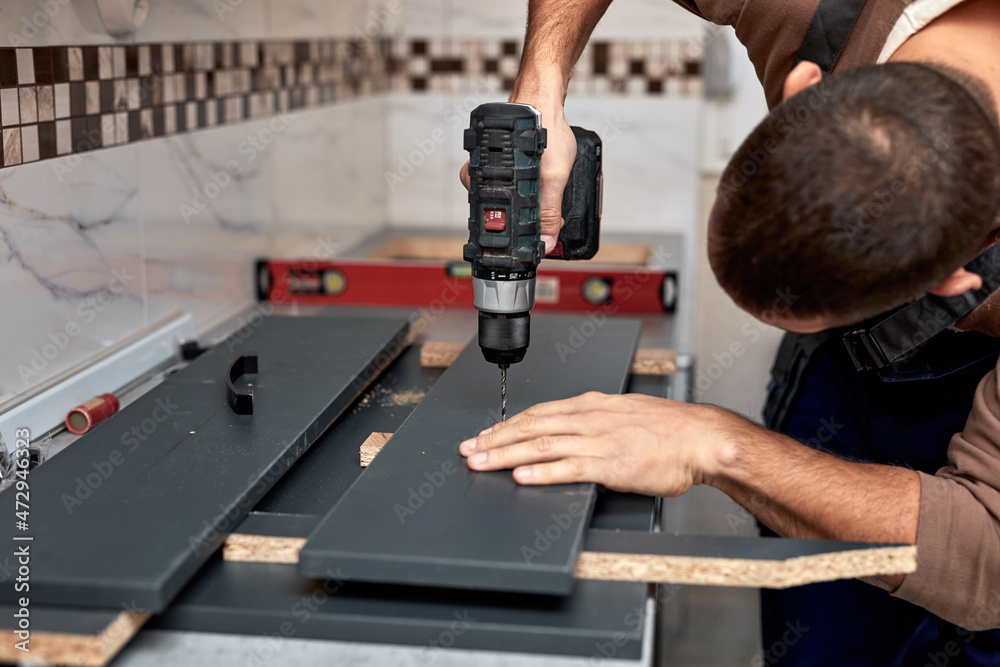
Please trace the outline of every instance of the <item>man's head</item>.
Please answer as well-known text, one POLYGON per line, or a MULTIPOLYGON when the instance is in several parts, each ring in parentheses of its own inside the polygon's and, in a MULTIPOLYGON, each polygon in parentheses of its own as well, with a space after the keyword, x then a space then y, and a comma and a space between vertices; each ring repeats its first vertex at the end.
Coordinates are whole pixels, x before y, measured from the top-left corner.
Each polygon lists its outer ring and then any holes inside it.
POLYGON ((805 91, 789 96, 751 134, 734 155, 722 177, 709 225, 709 260, 721 285, 739 306, 756 315, 769 312, 778 294, 795 294, 795 303, 778 324, 804 331, 854 323, 933 291, 946 296, 980 286, 979 278, 960 268, 986 244, 1000 212, 1000 138, 990 97, 945 69, 912 63, 891 63, 849 70, 808 86, 820 77, 805 69, 805 91))

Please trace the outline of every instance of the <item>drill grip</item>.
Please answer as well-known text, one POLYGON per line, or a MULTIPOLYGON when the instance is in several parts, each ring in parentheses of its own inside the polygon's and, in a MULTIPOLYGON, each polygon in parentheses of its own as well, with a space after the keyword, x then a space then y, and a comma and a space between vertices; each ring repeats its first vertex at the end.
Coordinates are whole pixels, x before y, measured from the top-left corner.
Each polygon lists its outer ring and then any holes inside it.
POLYGON ((602 159, 602 143, 600 137, 594 132, 573 125, 572 129, 577 141, 577 155, 563 195, 562 210, 564 224, 557 239, 556 247, 545 257, 569 260, 584 260, 592 258, 599 249, 600 223, 603 196, 602 159))

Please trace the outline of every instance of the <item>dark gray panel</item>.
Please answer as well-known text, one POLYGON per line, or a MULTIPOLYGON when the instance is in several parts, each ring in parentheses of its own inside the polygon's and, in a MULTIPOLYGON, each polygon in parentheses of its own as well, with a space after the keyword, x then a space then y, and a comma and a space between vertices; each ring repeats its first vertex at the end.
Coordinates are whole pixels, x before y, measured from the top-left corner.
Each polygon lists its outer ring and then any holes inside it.
MULTIPOLYGON (((478 473, 470 471, 457 451, 459 442, 496 421, 498 408, 498 369, 485 361, 474 342, 459 356, 393 436, 391 443, 369 466, 326 517, 300 553, 299 570, 305 576, 323 577, 327 571, 340 569, 348 578, 364 581, 559 594, 568 594, 573 586, 573 570, 596 494, 593 484, 525 488, 514 483, 509 471, 478 473)), ((536 403, 570 397, 591 389, 615 394, 623 390, 639 332, 638 321, 606 320, 599 327, 587 318, 539 316, 532 322, 532 343, 524 360, 508 372, 508 402, 512 415, 536 403)))
MULTIPOLYGON (((69 634, 90 637, 97 637, 125 610, 121 609, 109 609, 62 607, 53 607, 33 604, 29 607, 31 627, 31 632, 69 634)), ((7 630, 14 630, 17 626, 14 614, 20 608, 7 604, 0 604, 0 628, 7 630)))
POLYGON ((806 539, 748 537, 691 536, 631 531, 602 530, 591 529, 586 534, 585 550, 592 552, 598 552, 760 560, 785 560, 797 557, 900 545, 893 545, 806 539))
MULTIPOLYGON (((32 604, 73 605, 118 608, 123 604, 160 611, 271 486, 352 400, 386 357, 385 349, 398 346, 407 325, 406 316, 346 315, 319 318, 269 318, 249 324, 31 473, 31 594, 32 604), (252 351, 258 353, 260 373, 253 379, 254 415, 235 415, 226 402, 226 373, 235 355, 252 351)), ((0 573, 0 600, 11 601, 17 596, 9 582, 17 573, 9 567, 0 573)), ((0 530, 0 538, 10 543, 16 532, 12 521, 0 530)), ((13 508, 13 486, 0 497, 13 508)))
MULTIPOLYGON (((372 432, 394 433, 405 420, 443 372, 441 368, 425 368, 420 365, 420 345, 414 345, 403 352, 365 393, 295 464, 254 508, 254 512, 289 514, 325 515, 363 471, 359 464, 359 448, 372 432)), ((590 527, 650 530, 654 501, 651 497, 609 492, 599 489, 590 527)), ((630 376, 626 392, 665 396, 665 378, 652 376, 630 376)), ((248 532, 242 525, 237 532, 248 532)))
POLYGON ((298 514, 284 514, 255 511, 246 516, 233 532, 239 534, 303 539, 313 532, 321 520, 323 516, 298 514))
POLYGON ((416 406, 431 386, 443 373, 442 369, 420 367, 420 346, 416 345, 407 348, 352 407, 340 417, 330 431, 317 441, 255 507, 256 511, 282 513, 325 515, 363 471, 359 463, 359 448, 372 432, 395 432, 416 406))
POLYGON ((321 581, 299 578, 294 566, 213 561, 162 615, 150 619, 148 628, 416 645, 428 647, 427 664, 432 664, 436 646, 551 654, 590 656, 600 663, 609 652, 619 659, 636 659, 640 654, 647 585, 616 582, 580 581, 571 596, 547 596, 373 584, 331 580, 321 581))

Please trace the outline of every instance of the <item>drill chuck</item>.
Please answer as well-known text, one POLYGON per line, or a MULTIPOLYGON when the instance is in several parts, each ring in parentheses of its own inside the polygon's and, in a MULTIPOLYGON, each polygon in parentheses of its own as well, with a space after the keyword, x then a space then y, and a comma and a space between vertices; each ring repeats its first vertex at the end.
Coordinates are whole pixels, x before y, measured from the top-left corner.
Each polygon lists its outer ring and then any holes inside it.
POLYGON ((522 361, 528 348, 530 337, 530 314, 526 311, 508 314, 502 314, 479 311, 479 344, 487 362, 505 366, 522 361))

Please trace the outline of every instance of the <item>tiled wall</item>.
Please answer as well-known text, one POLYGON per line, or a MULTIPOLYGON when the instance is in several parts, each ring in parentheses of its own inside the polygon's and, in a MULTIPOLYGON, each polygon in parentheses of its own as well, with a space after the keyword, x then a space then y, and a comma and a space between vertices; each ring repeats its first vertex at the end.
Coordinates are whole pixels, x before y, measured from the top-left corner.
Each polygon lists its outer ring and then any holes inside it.
POLYGON ((271 116, 276 112, 293 111, 371 95, 384 89, 387 43, 383 40, 361 49, 349 40, 314 40, 306 41, 255 41, 0 49, 0 124, 3 128, 3 167, 152 138, 271 116))
MULTIPOLYGON (((503 98, 517 64, 525 1, 503 0, 483 4, 443 0, 347 0, 153 0, 149 21, 132 40, 112 41, 85 11, 88 1, 57 3, 60 10, 27 39, 24 21, 38 10, 35 0, 13 0, 0 6, 0 120, 4 145, 0 187, 0 405, 178 309, 192 310, 204 329, 251 300, 251 259, 262 254, 330 256, 385 224, 464 228, 467 202, 456 175, 465 157, 459 138, 473 106, 503 98)), ((605 139, 605 229, 628 232, 686 230, 694 223, 701 89, 700 24, 666 1, 632 0, 615 4, 576 68, 567 109, 571 122, 597 130, 605 139)))
MULTIPOLYGON (((3 139, 2 166, 7 167, 91 150, 266 117, 278 113, 317 107, 387 92, 486 93, 501 95, 512 87, 520 58, 520 43, 512 39, 455 40, 436 38, 382 38, 365 42, 349 40, 256 41, 0 48, 0 125, 3 139)), ((570 94, 699 97, 703 88, 701 73, 702 49, 699 40, 654 41, 599 41, 590 44, 574 72, 570 94)))

